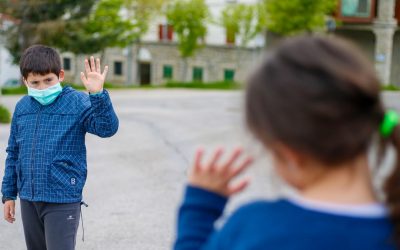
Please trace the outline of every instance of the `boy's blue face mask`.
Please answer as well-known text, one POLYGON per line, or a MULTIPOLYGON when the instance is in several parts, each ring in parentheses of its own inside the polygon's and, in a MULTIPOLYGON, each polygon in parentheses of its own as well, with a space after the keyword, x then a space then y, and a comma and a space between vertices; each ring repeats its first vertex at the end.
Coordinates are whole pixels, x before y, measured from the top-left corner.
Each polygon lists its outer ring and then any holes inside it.
POLYGON ((28 87, 28 95, 32 97, 38 101, 41 105, 48 105, 54 102, 55 100, 62 91, 62 87, 60 83, 58 83, 48 88, 41 90, 36 89, 28 87))

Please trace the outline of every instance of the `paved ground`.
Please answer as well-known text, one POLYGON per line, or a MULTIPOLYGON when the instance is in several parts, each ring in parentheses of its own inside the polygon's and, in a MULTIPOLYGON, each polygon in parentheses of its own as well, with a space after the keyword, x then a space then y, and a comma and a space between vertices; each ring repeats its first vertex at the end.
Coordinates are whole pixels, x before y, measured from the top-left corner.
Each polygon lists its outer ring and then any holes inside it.
MULTIPOLYGON (((85 242, 81 241, 83 227, 79 228, 77 249, 136 250, 169 249, 174 238, 174 226, 176 211, 193 153, 198 146, 203 145, 208 149, 221 145, 231 148, 237 145, 244 145, 252 155, 256 155, 256 162, 248 174, 252 177, 253 183, 248 190, 230 203, 229 211, 246 200, 261 196, 274 196, 281 192, 281 184, 271 172, 267 158, 263 156, 259 146, 243 128, 242 107, 242 93, 237 91, 221 91, 151 90, 113 91, 111 96, 120 120, 120 128, 118 134, 109 139, 101 139, 91 135, 87 135, 88 161, 88 178, 83 197, 90 207, 83 209, 85 233, 85 242)), ((14 250, 25 249, 22 228, 18 204, 16 224, 11 225, 0 219, 0 248, 14 250)), ((0 178, 2 178, 9 127, 8 125, 0 125, 0 178)), ((400 107, 399 94, 386 94, 385 99, 389 107, 400 107)), ((8 97, 1 96, 0 102, 12 109, 19 97, 8 97)))
MULTIPOLYGON (((176 210, 186 178, 186 171, 191 161, 194 150, 201 144, 211 149, 219 145, 230 147, 244 143, 255 148, 243 129, 243 123, 241 115, 242 102, 242 94, 238 92, 168 90, 154 90, 150 91, 118 91, 110 93, 120 121, 120 128, 117 135, 109 139, 102 139, 91 135, 87 136, 88 160, 88 177, 84 197, 90 207, 83 210, 85 231, 85 242, 78 241, 77 249, 169 249, 174 237, 174 225, 176 210)), ((16 224, 10 225, 0 219, 0 235, 1 249, 24 249, 24 242, 21 221, 18 216, 16 224)), ((4 162, 6 155, 4 151, 9 133, 9 126, 0 124, 0 162, 4 162)), ((0 101, 12 109, 19 97, 3 97, 0 101)), ((78 238, 82 237, 82 228, 80 228, 78 238)), ((2 177, 4 164, 0 164, 2 177)))

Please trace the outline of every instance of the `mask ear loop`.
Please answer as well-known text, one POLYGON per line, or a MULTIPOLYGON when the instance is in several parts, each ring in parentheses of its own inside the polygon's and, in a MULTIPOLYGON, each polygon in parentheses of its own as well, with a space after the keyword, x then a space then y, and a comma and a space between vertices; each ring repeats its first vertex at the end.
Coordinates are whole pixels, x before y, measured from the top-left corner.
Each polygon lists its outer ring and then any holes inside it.
MULTIPOLYGON (((85 237, 84 229, 84 225, 83 216, 82 209, 80 209, 81 221, 83 235, 82 236, 82 240, 84 243, 84 235, 85 237)), ((80 204, 82 206, 83 204, 86 208, 87 207, 89 206, 83 201, 82 200, 80 204)))

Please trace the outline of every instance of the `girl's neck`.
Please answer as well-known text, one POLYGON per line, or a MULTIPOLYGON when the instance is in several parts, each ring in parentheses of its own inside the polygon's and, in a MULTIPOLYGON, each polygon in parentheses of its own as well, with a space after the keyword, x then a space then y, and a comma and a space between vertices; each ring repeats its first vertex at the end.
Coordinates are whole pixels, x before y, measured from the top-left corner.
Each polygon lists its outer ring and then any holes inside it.
POLYGON ((316 171, 312 178, 308 182, 299 192, 304 198, 317 201, 341 204, 367 204, 374 203, 378 201, 374 191, 366 157, 361 157, 350 163, 335 167, 323 166, 316 166, 315 169, 324 170, 322 171, 316 171))

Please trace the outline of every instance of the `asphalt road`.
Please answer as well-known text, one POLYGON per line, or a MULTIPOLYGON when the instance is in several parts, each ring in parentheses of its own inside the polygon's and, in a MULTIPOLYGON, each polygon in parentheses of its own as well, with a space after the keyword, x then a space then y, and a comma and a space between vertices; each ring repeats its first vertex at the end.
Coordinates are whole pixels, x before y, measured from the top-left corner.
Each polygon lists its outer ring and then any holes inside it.
MULTIPOLYGON (((256 157, 256 162, 247 174, 252 178, 252 185, 243 193, 230 202, 227 214, 238 205, 256 197, 274 197, 283 191, 282 185, 272 172, 268 159, 258 143, 254 141, 245 128, 242 115, 243 97, 241 91, 150 90, 111 91, 111 97, 120 121, 119 131, 113 138, 103 139, 91 135, 87 135, 88 163, 88 177, 84 192, 84 199, 90 206, 83 209, 85 236, 86 241, 82 242, 82 226, 78 230, 77 249, 134 250, 170 249, 175 236, 175 225, 176 213, 182 194, 188 168, 191 164, 194 151, 200 146, 210 151, 218 146, 232 148, 242 144, 249 153, 256 157)), ((9 250, 26 249, 24 239, 18 204, 17 221, 12 226, 0 218, 0 249, 9 250)), ((0 125, 0 179, 4 171, 5 150, 9 133, 9 125, 0 125)), ((384 99, 388 106, 400 109, 399 94, 387 93, 384 99)), ((13 109, 20 96, 0 96, 0 102, 13 109)))

